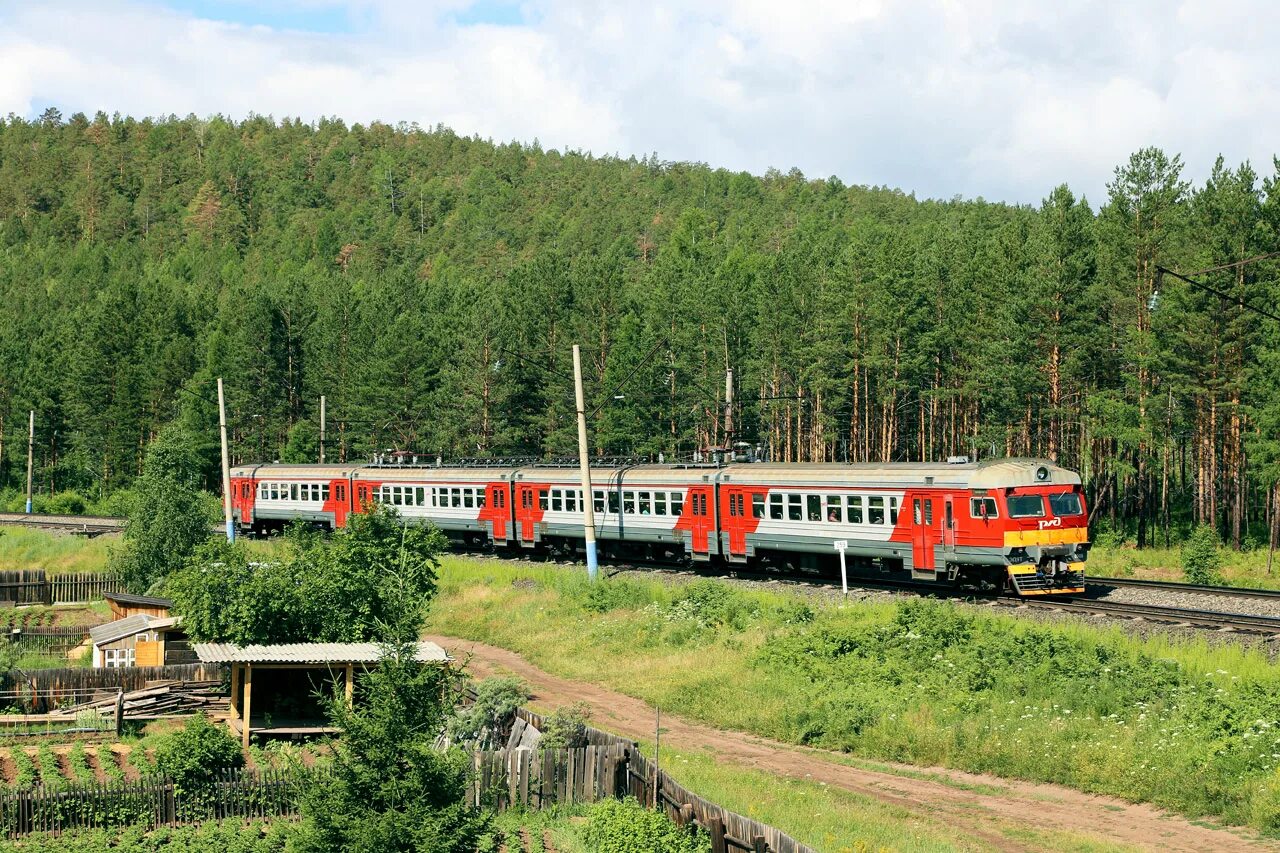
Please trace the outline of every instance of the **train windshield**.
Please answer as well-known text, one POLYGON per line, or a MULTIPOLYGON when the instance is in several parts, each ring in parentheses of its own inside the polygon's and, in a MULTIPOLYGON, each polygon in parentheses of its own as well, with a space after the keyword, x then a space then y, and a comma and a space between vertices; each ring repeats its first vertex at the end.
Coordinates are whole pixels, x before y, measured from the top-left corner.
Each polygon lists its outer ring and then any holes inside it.
POLYGON ((1008 510, 1011 518, 1041 517, 1045 514, 1043 498, 1039 495, 1010 495, 1007 499, 1008 510))
POLYGON ((1083 511, 1079 495, 1074 492, 1066 492, 1064 493, 1049 495, 1050 507, 1055 515, 1060 517, 1080 515, 1083 511))

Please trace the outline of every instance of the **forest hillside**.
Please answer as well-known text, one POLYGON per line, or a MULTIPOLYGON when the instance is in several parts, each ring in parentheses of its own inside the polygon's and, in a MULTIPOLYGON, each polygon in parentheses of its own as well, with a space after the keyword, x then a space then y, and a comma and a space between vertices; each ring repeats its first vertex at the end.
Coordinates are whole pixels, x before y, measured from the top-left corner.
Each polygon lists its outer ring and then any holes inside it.
POLYGON ((312 458, 320 394, 328 398, 328 458, 364 459, 374 448, 408 448, 451 456, 574 453, 570 345, 583 344, 595 444, 600 453, 685 455, 726 441, 723 402, 726 367, 735 370, 734 438, 766 445, 776 460, 922 460, 956 455, 1044 455, 1083 472, 1099 524, 1159 542, 1203 520, 1237 545, 1268 538, 1280 482, 1280 325, 1236 304, 1276 305, 1280 265, 1270 260, 1202 277, 1232 298, 1211 296, 1167 277, 1157 293, 1156 265, 1189 272, 1280 250, 1280 187, 1274 174, 1218 161, 1204 185, 1191 185, 1174 153, 1145 148, 1117 167, 1106 198, 1085 200, 1059 185, 1035 208, 971 200, 921 200, 905 192, 773 172, 761 176, 651 158, 622 160, 463 137, 446 129, 298 121, 62 116, 51 108, 38 121, 0 120, 0 490, 25 479, 27 410, 37 410, 37 489, 101 495, 130 485, 157 430, 177 420, 205 439, 212 485, 216 483, 214 378, 226 378, 234 461, 312 458))

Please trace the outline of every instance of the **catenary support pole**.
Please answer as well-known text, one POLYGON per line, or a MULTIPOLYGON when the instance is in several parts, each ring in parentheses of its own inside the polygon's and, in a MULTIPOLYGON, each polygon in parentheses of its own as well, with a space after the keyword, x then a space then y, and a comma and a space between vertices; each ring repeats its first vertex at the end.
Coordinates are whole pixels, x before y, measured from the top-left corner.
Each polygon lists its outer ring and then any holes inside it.
POLYGON ((229 470, 229 459, 223 379, 219 377, 217 381, 219 416, 224 514, 227 542, 234 542, 234 525, 232 511, 232 500, 229 470))
POLYGON ((27 483, 25 511, 29 515, 32 511, 33 481, 33 459, 34 437, 34 410, 31 409, 29 419, 29 434, 28 449, 27 472, 27 483))
POLYGON ((326 418, 326 397, 321 394, 320 401, 320 415, 319 438, 319 462, 324 465, 325 459, 326 418))
POLYGON ((577 417, 579 454, 581 477, 584 532, 588 576, 591 581, 596 580, 598 573, 598 563, 594 513, 594 506, 587 439, 585 406, 581 364, 580 348, 576 343, 573 347, 573 360, 577 417))
POLYGON ((725 445, 728 452, 728 462, 733 462, 733 369, 726 369, 725 402, 725 445))

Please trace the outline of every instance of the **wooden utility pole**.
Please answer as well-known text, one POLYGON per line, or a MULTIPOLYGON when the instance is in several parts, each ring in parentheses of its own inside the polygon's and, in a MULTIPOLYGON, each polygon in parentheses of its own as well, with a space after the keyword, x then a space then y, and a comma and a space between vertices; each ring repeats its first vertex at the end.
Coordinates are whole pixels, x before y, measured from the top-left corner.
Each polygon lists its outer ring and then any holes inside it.
POLYGON ((29 515, 32 511, 33 483, 33 459, 34 437, 34 410, 31 410, 29 417, 29 435, 28 448, 26 497, 25 512, 29 515))
POLYGON ((725 445, 729 452, 728 462, 733 462, 733 371, 730 367, 726 372, 725 399, 725 445))
POLYGON ((576 343, 573 347, 573 360, 581 479, 584 532, 588 577, 592 581, 597 580, 598 570, 597 547, 594 522, 594 507, 586 427, 586 420, 580 351, 580 347, 576 343))
POLYGON ((234 542, 234 524, 232 512, 232 498, 229 471, 229 457, 223 380, 219 376, 217 383, 221 448, 221 456, 224 514, 227 542, 234 542))

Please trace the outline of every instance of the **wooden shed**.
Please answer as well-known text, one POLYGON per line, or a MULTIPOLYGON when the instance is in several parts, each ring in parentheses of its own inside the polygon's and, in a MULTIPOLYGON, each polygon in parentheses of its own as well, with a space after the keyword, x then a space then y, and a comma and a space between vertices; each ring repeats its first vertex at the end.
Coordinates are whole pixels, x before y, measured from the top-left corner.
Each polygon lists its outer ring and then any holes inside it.
POLYGON ((142 613, 90 628, 90 640, 93 646, 92 667, 107 668, 141 666, 160 666, 194 662, 188 641, 181 629, 181 617, 157 616, 142 613))
MULTIPOLYGON (((352 702, 355 673, 376 665, 384 649, 377 643, 307 643, 241 646, 223 643, 195 643, 194 650, 201 664, 225 663, 231 666, 231 691, 229 725, 248 750, 251 735, 294 738, 335 733, 325 720, 315 694, 327 686, 343 685, 348 702, 352 702)), ((422 663, 444 664, 451 661, 444 650, 434 643, 424 641, 417 644, 416 659, 422 663)))
POLYGON ((172 600, 165 598, 137 595, 123 592, 108 592, 103 595, 111 610, 113 618, 118 620, 137 615, 147 615, 157 617, 167 617, 173 605, 172 600))

